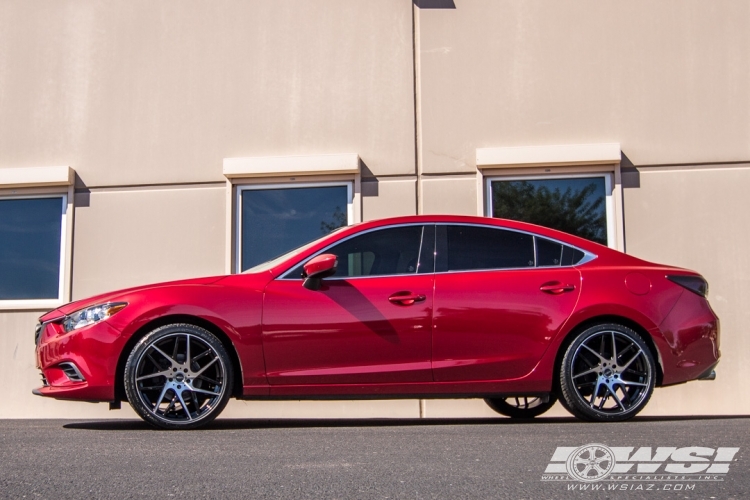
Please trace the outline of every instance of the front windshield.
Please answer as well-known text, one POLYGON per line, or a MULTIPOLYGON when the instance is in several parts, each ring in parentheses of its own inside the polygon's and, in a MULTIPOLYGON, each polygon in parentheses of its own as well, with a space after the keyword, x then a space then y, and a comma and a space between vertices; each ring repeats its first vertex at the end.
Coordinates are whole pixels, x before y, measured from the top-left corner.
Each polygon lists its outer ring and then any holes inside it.
POLYGON ((274 267, 285 260, 291 258, 295 255, 303 252, 316 244, 321 240, 340 230, 351 226, 343 226, 338 228, 337 228, 323 236, 315 239, 270 260, 257 265, 242 272, 243 274, 263 272, 273 268, 274 267))

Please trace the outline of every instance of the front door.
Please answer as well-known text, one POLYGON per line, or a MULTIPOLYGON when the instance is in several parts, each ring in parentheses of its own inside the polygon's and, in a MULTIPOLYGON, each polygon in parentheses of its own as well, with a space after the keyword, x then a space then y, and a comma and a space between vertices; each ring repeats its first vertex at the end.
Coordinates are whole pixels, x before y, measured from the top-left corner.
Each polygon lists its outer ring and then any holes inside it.
MULTIPOLYGON (((335 254, 338 258, 337 274, 324 280, 321 289, 314 291, 303 288, 297 269, 271 282, 265 290, 263 318, 263 342, 268 380, 272 385, 401 383, 431 381, 431 335, 433 275, 432 262, 432 241, 428 236, 429 246, 422 249, 423 225, 408 225, 376 230, 349 238, 321 252, 335 254)), ((433 231, 433 226, 427 226, 427 232, 433 231)))

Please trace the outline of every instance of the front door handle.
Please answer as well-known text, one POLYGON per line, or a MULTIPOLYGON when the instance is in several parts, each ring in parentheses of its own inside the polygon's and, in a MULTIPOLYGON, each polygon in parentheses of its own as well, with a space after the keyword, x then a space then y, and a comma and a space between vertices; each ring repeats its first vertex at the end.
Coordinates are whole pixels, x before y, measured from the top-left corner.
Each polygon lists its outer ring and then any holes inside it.
POLYGON ((575 285, 569 284, 565 284, 558 282, 549 282, 540 286, 540 291, 550 294, 557 295, 575 290, 575 285))
POLYGON ((427 296, 420 294, 414 294, 411 292, 405 291, 407 292, 397 292, 389 296, 388 300, 392 303, 398 305, 407 306, 412 305, 416 302, 420 302, 425 300, 427 296))

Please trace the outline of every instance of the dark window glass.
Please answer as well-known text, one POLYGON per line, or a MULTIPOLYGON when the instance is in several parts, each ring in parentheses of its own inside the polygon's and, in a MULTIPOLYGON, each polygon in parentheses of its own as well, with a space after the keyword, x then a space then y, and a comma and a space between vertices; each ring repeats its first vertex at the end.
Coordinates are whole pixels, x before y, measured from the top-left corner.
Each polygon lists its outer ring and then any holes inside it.
POLYGON ((348 191, 347 186, 330 186, 328 187, 307 187, 268 189, 250 189, 242 191, 241 198, 242 221, 241 226, 241 270, 245 270, 280 255, 305 243, 320 237, 339 227, 347 225, 348 191))
POLYGON ((582 260, 585 254, 581 251, 577 249, 566 246, 563 246, 562 263, 563 266, 573 265, 577 263, 582 260))
POLYGON ((552 228, 582 237, 606 245, 607 239, 605 177, 546 179, 510 181, 491 181, 492 216, 528 222, 552 228))
POLYGON ((561 244, 544 238, 536 237, 537 266, 560 266, 562 261, 563 249, 563 245, 561 244))
POLYGON ((0 300, 43 299, 57 299, 59 295, 61 232, 62 197, 53 198, 0 200, 0 300))
POLYGON ((447 226, 438 226, 438 270, 446 271, 516 268, 534 267, 534 254, 533 237, 528 234, 499 229, 474 226, 451 225, 447 226))
POLYGON ((422 226, 405 226, 374 231, 354 237, 335 246, 324 252, 338 255, 338 265, 335 277, 350 277, 407 274, 415 274, 417 270, 422 232, 422 226))

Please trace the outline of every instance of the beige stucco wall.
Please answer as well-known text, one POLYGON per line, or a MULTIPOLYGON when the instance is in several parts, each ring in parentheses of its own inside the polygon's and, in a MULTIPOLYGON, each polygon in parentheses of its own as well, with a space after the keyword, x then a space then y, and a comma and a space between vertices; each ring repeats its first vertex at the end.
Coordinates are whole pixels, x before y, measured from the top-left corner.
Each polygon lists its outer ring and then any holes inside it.
POLYGON ((226 198, 224 184, 195 187, 148 189, 115 189, 97 190, 76 195, 72 299, 80 299, 110 290, 135 286, 146 283, 224 274, 226 198))
POLYGON ((418 11, 421 129, 423 167, 425 172, 475 172, 475 148, 486 147, 600 143, 620 143, 625 154, 637 165, 735 161, 750 159, 750 92, 750 29, 750 3, 731 0, 706 2, 698 0, 630 1, 567 0, 551 2, 507 0, 454 0, 456 9, 423 9, 418 11))
POLYGON ((71 164, 87 186, 222 181, 222 159, 232 157, 356 152, 378 175, 414 173, 414 119, 411 3, 400 0, 353 2, 346 0, 238 1, 93 1, 21 0, 0 2, 0 138, 14 147, 0 147, 0 167, 71 164))

